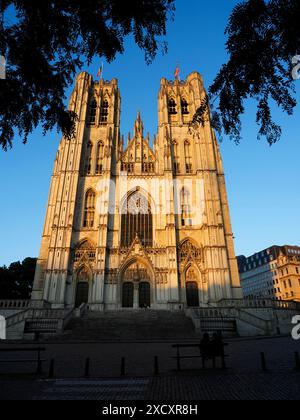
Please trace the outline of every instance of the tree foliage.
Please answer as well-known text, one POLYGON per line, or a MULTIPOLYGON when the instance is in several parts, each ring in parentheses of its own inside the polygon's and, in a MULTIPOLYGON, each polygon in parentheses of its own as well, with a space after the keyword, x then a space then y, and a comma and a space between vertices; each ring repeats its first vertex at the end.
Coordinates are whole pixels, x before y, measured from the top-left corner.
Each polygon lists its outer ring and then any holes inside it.
POLYGON ((0 267, 0 299, 29 299, 31 295, 34 278, 35 271, 37 259, 33 258, 27 258, 22 262, 16 262, 11 264, 9 268, 5 267, 0 267))
POLYGON ((118 53, 124 53, 124 40, 129 35, 133 35, 135 42, 145 53, 147 62, 152 61, 161 45, 164 50, 165 44, 160 41, 160 37, 166 35, 166 23, 168 15, 173 13, 175 0, 39 0, 0 0, 0 55, 6 56, 7 66, 7 81, 0 80, 0 144, 5 150, 11 146, 16 131, 26 143, 30 133, 41 123, 45 133, 55 127, 69 137, 74 134, 76 115, 65 110, 64 102, 66 89, 73 81, 75 74, 86 62, 90 63, 95 56, 102 57, 111 62, 118 53))
MULTIPOLYGON (((292 115, 296 105, 295 90, 295 84, 292 75, 292 59, 299 52, 300 44, 300 0, 247 0, 239 3, 233 10, 226 29, 227 41, 226 45, 229 56, 228 62, 223 65, 209 90, 209 101, 215 128, 229 136, 238 143, 241 139, 241 117, 245 110, 245 102, 249 99, 255 100, 257 104, 256 121, 259 127, 258 138, 265 137, 270 144, 274 144, 281 138, 281 128, 273 119, 271 109, 272 101, 288 115, 292 115)), ((197 111, 193 122, 202 124, 205 110, 201 107, 197 111)))

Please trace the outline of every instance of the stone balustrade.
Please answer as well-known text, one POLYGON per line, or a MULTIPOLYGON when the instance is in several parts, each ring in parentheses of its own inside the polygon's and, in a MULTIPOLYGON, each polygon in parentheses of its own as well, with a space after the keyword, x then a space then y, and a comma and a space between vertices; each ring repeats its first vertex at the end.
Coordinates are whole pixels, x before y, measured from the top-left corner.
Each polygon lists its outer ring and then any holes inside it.
POLYGON ((29 300, 0 300, 0 309, 7 310, 25 310, 29 308, 30 307, 31 301, 29 300))
POLYGON ((216 306, 226 308, 230 307, 235 308, 254 308, 259 309, 266 308, 279 309, 300 310, 300 302, 290 301, 281 301, 269 299, 254 299, 256 300, 248 299, 241 300, 235 299, 231 299, 227 300, 220 300, 216 306))

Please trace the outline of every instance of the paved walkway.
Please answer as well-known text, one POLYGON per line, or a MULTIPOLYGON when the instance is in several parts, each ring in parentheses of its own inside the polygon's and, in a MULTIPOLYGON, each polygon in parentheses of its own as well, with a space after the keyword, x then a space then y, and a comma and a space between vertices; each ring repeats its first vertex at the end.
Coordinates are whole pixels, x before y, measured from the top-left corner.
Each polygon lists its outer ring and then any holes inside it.
MULTIPOLYGON (((84 374, 85 362, 86 358, 90 358, 90 376, 96 378, 115 378, 120 376, 121 357, 126 357, 126 374, 131 377, 143 377, 152 376, 154 371, 154 357, 158 355, 160 373, 166 375, 172 373, 176 368, 176 360, 172 357, 176 356, 176 350, 172 348, 172 343, 167 343, 64 343, 60 344, 56 343, 45 344, 46 350, 45 357, 48 361, 45 365, 45 373, 48 372, 50 359, 55 359, 55 378, 82 378, 84 374)), ((300 341, 295 341, 289 337, 284 338, 276 338, 252 340, 230 340, 226 352, 229 356, 227 363, 230 370, 236 373, 249 372, 258 372, 261 366, 260 361, 260 353, 265 351, 268 368, 273 371, 292 371, 295 365, 295 352, 300 350, 300 341)), ((11 365, 0 364, 0 375, 17 373, 28 374, 34 371, 33 366, 11 365)), ((201 368, 201 358, 184 360, 182 364, 183 369, 189 369, 196 370, 201 368)), ((184 350, 186 355, 199 355, 199 351, 196 349, 184 350)), ((28 355, 19 355, 19 357, 27 359, 28 355)), ((6 355, 1 354, 1 359, 6 355)), ((44 346, 43 342, 38 345, 44 346)), ((5 346, 1 343, 0 348, 5 346)), ((28 345, 32 348, 32 343, 28 345)), ((13 357, 8 354, 8 358, 13 357)))
POLYGON ((252 340, 231 340, 226 351, 229 355, 228 365, 229 369, 225 372, 219 371, 201 371, 201 359, 194 359, 183 361, 183 372, 179 374, 175 371, 176 361, 171 357, 175 355, 170 343, 116 343, 46 344, 46 356, 47 362, 44 367, 45 376, 37 379, 28 375, 33 371, 34 367, 0 364, 0 399, 73 399, 110 400, 170 400, 253 399, 271 399, 296 400, 300 399, 300 373, 295 371, 295 352, 300 350, 300 343, 287 337, 252 340), (91 358, 90 380, 82 380, 86 356, 91 358), (49 361, 55 357, 55 380, 47 380, 49 361), (260 352, 265 352, 267 361, 268 373, 261 373, 260 352), (126 357, 126 378, 120 379, 121 357, 126 357), (154 378, 154 356, 158 356, 160 376, 154 378), (16 376, 17 372, 24 376, 16 376))
POLYGON ((186 375, 182 374, 155 378, 134 378, 106 380, 58 380, 54 381, 36 380, 31 381, 6 379, 1 381, 1 400, 81 400, 104 401, 177 401, 175 402, 210 400, 300 400, 300 374, 292 373, 285 374, 281 373, 252 374, 218 374, 186 375))

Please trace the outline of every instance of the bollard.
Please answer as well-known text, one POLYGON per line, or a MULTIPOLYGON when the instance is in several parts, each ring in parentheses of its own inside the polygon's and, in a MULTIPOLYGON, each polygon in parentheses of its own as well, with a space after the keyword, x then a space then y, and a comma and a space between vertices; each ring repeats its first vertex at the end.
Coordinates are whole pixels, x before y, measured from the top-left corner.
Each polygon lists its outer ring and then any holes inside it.
POLYGON ((158 356, 155 356, 154 361, 154 375, 157 376, 159 375, 159 363, 158 356))
POLYGON ((121 376, 125 376, 126 374, 125 359, 125 357, 122 357, 121 362, 121 376))
POLYGON ((85 371, 84 376, 85 378, 89 378, 90 376, 90 358, 87 358, 85 364, 85 371))
POLYGON ((53 359, 52 358, 50 362, 49 373, 49 379, 53 379, 54 377, 54 372, 55 360, 53 359))
POLYGON ((226 362, 226 358, 224 354, 223 354, 221 358, 222 362, 222 370, 226 370, 227 369, 226 362))
POLYGON ((177 349, 177 370, 178 372, 181 371, 180 355, 180 350, 178 346, 177 349))
POLYGON ((39 349, 38 352, 38 358, 37 369, 36 374, 38 375, 42 375, 42 366, 41 353, 39 349))
POLYGON ((42 375, 42 361, 40 360, 38 360, 37 369, 36 374, 38 375, 42 375))
POLYGON ((295 370, 300 371, 300 361, 299 352, 296 351, 295 354, 295 370))
POLYGON ((212 359, 213 368, 215 371, 216 367, 216 359, 215 355, 212 359))
POLYGON ((263 372, 267 372, 266 357, 264 352, 261 352, 260 357, 261 355, 261 362, 262 370, 263 372))

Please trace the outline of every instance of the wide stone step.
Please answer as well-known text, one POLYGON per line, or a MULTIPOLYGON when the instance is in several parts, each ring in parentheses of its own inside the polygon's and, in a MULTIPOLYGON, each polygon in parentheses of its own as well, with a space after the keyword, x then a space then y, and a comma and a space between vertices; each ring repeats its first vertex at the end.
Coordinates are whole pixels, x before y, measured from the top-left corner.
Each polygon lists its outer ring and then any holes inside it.
POLYGON ((74 340, 90 341, 113 340, 154 340, 187 339, 194 339, 198 338, 195 332, 192 321, 181 312, 172 312, 147 310, 145 311, 119 311, 100 313, 91 312, 87 314, 81 319, 75 319, 70 322, 65 332, 59 339, 67 341, 74 340))

